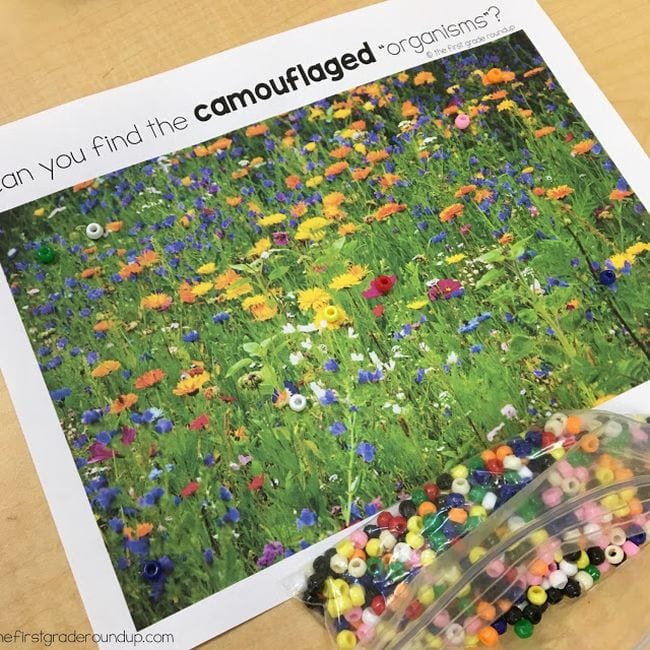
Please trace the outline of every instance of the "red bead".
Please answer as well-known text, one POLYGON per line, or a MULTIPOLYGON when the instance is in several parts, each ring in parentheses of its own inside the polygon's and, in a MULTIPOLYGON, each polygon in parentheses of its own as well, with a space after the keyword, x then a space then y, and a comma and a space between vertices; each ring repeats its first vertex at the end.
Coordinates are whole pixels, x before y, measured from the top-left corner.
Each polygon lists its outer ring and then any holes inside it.
POLYGON ((435 503, 439 495, 439 490, 438 486, 434 483, 429 482, 429 483, 424 484, 423 488, 428 498, 428 500, 435 503))
POLYGON ((400 515, 392 518, 389 527, 390 532, 397 536, 403 535, 407 529, 407 521, 405 517, 400 515))
POLYGON ((511 568, 507 570, 505 576, 506 580, 510 583, 514 583, 518 580, 519 576, 519 574, 516 568, 512 567, 511 568))
POLYGON ((377 526, 381 529, 388 529, 393 518, 393 515, 387 511, 383 511, 378 515, 377 522, 377 526))
POLYGON ((499 475, 503 473, 503 464, 497 458, 488 459, 485 463, 485 467, 490 473, 499 475))
POLYGON ((557 439, 554 433, 546 431, 543 431, 541 435, 541 448, 544 449, 554 444, 557 439))
POLYGON ((422 614, 423 610, 423 605, 417 600, 413 600, 408 606, 405 611, 405 615, 407 619, 411 620, 415 620, 417 618, 422 614))
POLYGON ((380 616, 384 611, 386 607, 386 602, 384 596, 378 595, 372 599, 371 604, 371 608, 376 615, 380 616))

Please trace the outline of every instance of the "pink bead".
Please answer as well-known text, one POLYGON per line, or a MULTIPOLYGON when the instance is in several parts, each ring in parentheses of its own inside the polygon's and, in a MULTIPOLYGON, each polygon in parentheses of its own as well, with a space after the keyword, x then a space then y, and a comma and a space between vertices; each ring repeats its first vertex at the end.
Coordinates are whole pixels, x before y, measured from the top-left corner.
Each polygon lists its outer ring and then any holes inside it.
POLYGON ((622 546, 623 551, 625 552, 626 556, 632 557, 639 553, 639 547, 628 539, 622 546))
POLYGON ((421 566, 421 555, 419 550, 413 550, 410 557, 409 562, 410 566, 413 568, 417 568, 421 566))
POLYGON ((550 564, 553 560, 554 556, 554 551, 549 548, 541 548, 537 554, 537 557, 541 560, 546 564, 550 564))
POLYGON ((644 443, 642 442, 647 442, 649 437, 647 432, 643 431, 639 425, 632 425, 631 430, 632 436, 635 442, 644 443))
POLYGON ((605 534, 601 535, 597 541, 596 545, 600 547, 600 548, 604 550, 609 544, 609 539, 605 534))
POLYGON ((375 635, 375 628, 366 624, 367 623, 363 623, 356 629, 356 634, 357 638, 361 641, 369 641, 373 639, 375 635))
POLYGON ((445 628, 450 622, 450 614, 445 610, 443 610, 437 614, 433 617, 432 622, 436 627, 441 628, 445 628))
POLYGON ((460 113, 456 118, 454 123, 457 128, 461 130, 464 130, 468 128, 471 122, 470 117, 465 114, 460 113))
POLYGON ((558 566, 556 562, 552 562, 550 563, 549 564, 549 573, 554 571, 558 569, 558 566))
POLYGON ((471 616, 464 620, 463 626, 467 634, 472 635, 478 634, 478 633, 484 626, 484 622, 477 616, 471 616))
POLYGON ((368 537, 366 533, 363 532, 363 530, 357 530, 350 536, 350 540, 357 549, 363 549, 366 545, 368 541, 368 537))
POLYGON ((528 585, 533 586, 537 585, 541 585, 543 579, 542 576, 537 576, 532 574, 528 572, 526 576, 526 580, 528 585))
POLYGON ((647 520, 645 516, 643 515, 638 515, 634 517, 632 521, 636 524, 641 527, 645 527, 644 526, 647 520))
POLYGON ((580 481, 580 482, 584 483, 588 482, 590 477, 589 470, 585 467, 576 467, 574 473, 574 477, 580 481))
POLYGON ((594 523, 600 523, 602 514, 602 508, 595 502, 588 502, 583 505, 582 509, 584 516, 584 520, 594 523))
POLYGON ((601 573, 602 574, 606 572, 610 569, 611 565, 607 562, 605 562, 600 565, 597 566, 597 567, 601 573))
POLYGON ((568 461, 564 460, 560 460, 555 463, 555 468, 564 478, 568 478, 574 475, 574 469, 572 465, 568 461))
POLYGON ((499 560, 494 560, 486 567, 486 572, 489 577, 496 578, 501 576, 505 571, 505 567, 504 563, 499 560))
POLYGON ((542 493, 542 499, 545 505, 551 508, 556 506, 560 504, 562 500, 563 493, 560 487, 555 486, 550 488, 549 488, 542 493))
POLYGON ((361 607, 357 606, 358 607, 354 607, 344 614, 344 617, 349 623, 354 624, 360 622, 362 617, 363 611, 361 607))

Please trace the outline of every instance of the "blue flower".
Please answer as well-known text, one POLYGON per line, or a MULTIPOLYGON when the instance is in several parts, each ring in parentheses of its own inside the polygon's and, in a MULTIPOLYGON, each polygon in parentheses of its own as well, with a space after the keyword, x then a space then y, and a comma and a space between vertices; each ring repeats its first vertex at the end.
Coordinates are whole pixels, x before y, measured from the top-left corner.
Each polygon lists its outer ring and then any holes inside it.
POLYGON ((233 496, 229 489, 226 487, 222 485, 219 489, 219 494, 220 498, 224 501, 228 501, 232 500, 233 496))
POLYGON ((324 406, 331 405, 337 403, 337 397, 335 391, 331 389, 326 389, 323 395, 319 399, 320 404, 324 406))
POLYGON ((104 487, 100 488, 95 498, 95 502, 98 506, 104 510, 108 510, 108 509, 116 497, 120 492, 120 488, 110 488, 104 487))
POLYGON ((316 524, 317 517, 315 513, 307 508, 303 508, 299 516, 296 520, 296 525, 299 530, 301 530, 306 527, 310 527, 316 524))
POLYGON ((417 373, 416 371, 415 383, 420 385, 423 381, 425 377, 425 372, 424 368, 418 368, 417 373))
POLYGON ((337 437, 341 435, 347 431, 346 427, 343 423, 339 421, 335 421, 329 428, 330 431, 333 436, 337 437))
POLYGON ((143 507, 151 507, 157 504, 160 499, 163 495, 165 491, 162 487, 156 487, 148 492, 139 500, 139 504, 143 507))
POLYGON ((51 398, 55 401, 62 401, 66 398, 70 396, 72 392, 70 388, 61 388, 50 391, 51 398))
POLYGON ((123 522, 121 519, 114 517, 115 518, 111 518, 108 522, 109 527, 116 533, 121 533, 123 529, 123 522))
POLYGON ((183 341, 187 343, 189 343, 196 342, 199 338, 199 334, 196 330, 192 330, 184 335, 183 337, 183 341))
POLYGON ((214 559, 214 553, 212 549, 210 548, 206 548, 208 549, 205 549, 203 554, 204 560, 206 564, 211 565, 213 563, 214 559))
POLYGON ((339 365, 335 359, 331 358, 325 362, 324 367, 325 371, 330 372, 337 372, 339 369, 339 365))
POLYGON ((88 425, 93 424, 99 421, 103 416, 103 412, 99 409, 90 409, 82 413, 81 419, 82 423, 88 425))
POLYGON ((148 476, 149 480, 154 480, 160 476, 163 472, 160 468, 155 468, 150 471, 150 472, 148 476))
POLYGON ((223 517, 224 521, 232 523, 236 523, 240 521, 240 514, 237 508, 233 507, 229 507, 227 512, 223 517))
POLYGON ((378 506, 372 502, 368 502, 370 503, 365 504, 364 509, 366 517, 367 516, 374 516, 379 510, 378 506))
POLYGON ((362 441, 357 445, 356 452, 357 455, 363 458, 366 463, 370 463, 374 460, 376 451, 375 447, 369 442, 362 441))
POLYGON ((479 344, 475 344, 470 347, 470 352, 475 354, 481 352, 483 349, 483 345, 479 344))
POLYGON ((171 431, 173 427, 173 423, 167 419, 163 418, 158 420, 154 428, 157 433, 163 434, 167 433, 171 431))
POLYGON ((213 322, 216 323, 223 323, 229 320, 230 318, 230 314, 226 312, 220 312, 213 316, 213 322))

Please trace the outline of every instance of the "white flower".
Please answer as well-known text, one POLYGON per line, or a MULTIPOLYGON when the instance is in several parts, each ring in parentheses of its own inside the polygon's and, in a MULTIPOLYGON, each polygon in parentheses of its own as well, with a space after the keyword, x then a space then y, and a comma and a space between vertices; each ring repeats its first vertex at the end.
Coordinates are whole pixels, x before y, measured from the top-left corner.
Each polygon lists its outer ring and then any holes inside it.
POLYGON ((282 331, 283 333, 288 335, 296 332, 296 328, 293 324, 287 323, 287 324, 283 326, 282 331))
POLYGON ((8 251, 7 255, 9 259, 11 259, 17 254, 18 250, 16 248, 12 248, 8 251))
POLYGON ((249 165, 249 161, 245 159, 243 159, 239 161, 238 164, 240 167, 245 167, 249 165))
POLYGON ((310 350, 313 346, 312 342, 310 338, 306 339, 300 343, 301 347, 306 350, 310 350))
POLYGON ((369 357, 371 361, 377 368, 381 368, 383 365, 379 357, 376 352, 372 351, 369 352, 369 357))
POLYGON ((317 399, 320 400, 321 397, 325 395, 326 391, 325 389, 321 387, 318 383, 314 382, 310 382, 309 386, 312 391, 317 399))
POLYGON ((450 365, 456 364, 458 360, 458 354, 453 351, 449 353, 446 362, 449 366, 450 365))
POLYGON ((174 330, 179 328, 180 326, 181 325, 177 322, 173 322, 169 324, 169 329, 174 330))
POLYGON ((505 425, 503 422, 489 432, 488 433, 486 437, 489 442, 493 442, 493 441, 496 436, 501 430, 505 425))
POLYGON ((500 347, 503 352, 507 352, 509 349, 509 344, 506 342, 502 342, 500 346, 500 347))
POLYGON ((506 404, 501 410, 501 414, 510 419, 517 417, 517 412, 514 406, 510 404, 506 404))
POLYGON ((365 358, 363 354, 357 353, 351 353, 351 360, 357 362, 363 362, 365 358))
POLYGON ((309 325, 299 325, 297 330, 303 333, 309 333, 317 331, 318 329, 316 325, 312 323, 307 324, 309 325))
POLYGON ((534 279, 533 283, 534 284, 530 285, 530 290, 537 295, 543 295, 544 291, 541 285, 537 279, 534 279))
POLYGON ((356 333, 353 327, 348 327, 348 338, 353 339, 357 339, 359 335, 356 333))
POLYGON ((36 288, 32 288, 27 291, 27 294, 31 296, 31 295, 35 295, 39 293, 40 293, 40 289, 36 288))
POLYGON ((291 353, 289 356, 289 360, 292 365, 297 366, 304 358, 303 353, 299 351, 295 353, 291 353))

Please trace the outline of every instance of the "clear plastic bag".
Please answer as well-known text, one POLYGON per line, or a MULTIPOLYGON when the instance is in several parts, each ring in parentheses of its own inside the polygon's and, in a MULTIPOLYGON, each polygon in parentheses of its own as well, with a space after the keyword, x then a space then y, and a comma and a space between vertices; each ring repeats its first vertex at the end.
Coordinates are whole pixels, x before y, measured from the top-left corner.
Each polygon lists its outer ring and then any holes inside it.
POLYGON ((430 648, 487 646, 494 645, 510 623, 521 638, 530 637, 548 605, 567 597, 576 597, 591 588, 603 572, 637 554, 649 531, 648 516, 650 501, 650 426, 623 417, 591 411, 573 414, 571 424, 577 426, 576 443, 564 458, 546 470, 477 528, 402 585, 393 595, 373 629, 372 638, 360 639, 359 646, 377 648, 430 648))

